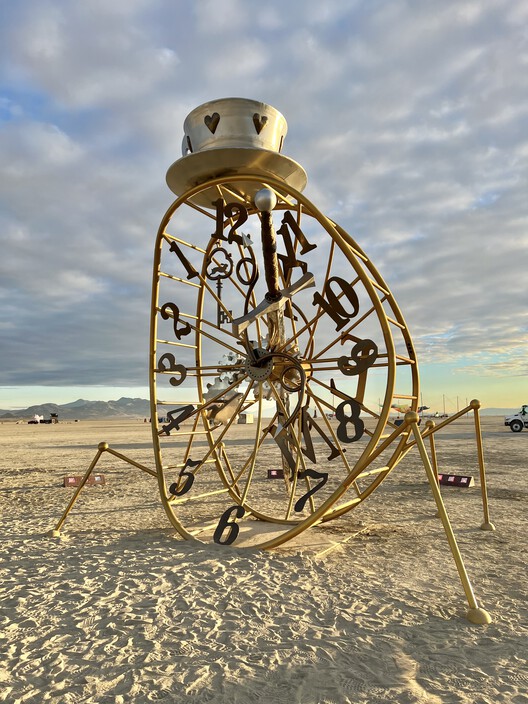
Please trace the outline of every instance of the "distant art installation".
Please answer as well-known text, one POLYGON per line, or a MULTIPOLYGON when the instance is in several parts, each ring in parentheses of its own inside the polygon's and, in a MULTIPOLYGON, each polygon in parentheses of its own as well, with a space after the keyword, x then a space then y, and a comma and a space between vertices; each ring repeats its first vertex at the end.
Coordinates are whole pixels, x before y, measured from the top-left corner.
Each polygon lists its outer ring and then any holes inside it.
POLYGON ((336 519, 366 500, 415 445, 418 450, 469 605, 467 618, 474 623, 490 623, 490 616, 477 602, 440 493, 434 438, 438 431, 468 413, 473 412, 484 516, 482 529, 493 530, 489 517, 478 400, 437 425, 429 420, 420 431, 418 365, 411 335, 391 291, 366 254, 348 233, 302 194, 307 178, 302 166, 281 153, 288 126, 282 114, 268 104, 241 98, 228 98, 205 103, 191 112, 184 122, 183 156, 168 169, 167 183, 177 197, 161 221, 155 245, 150 330, 150 398, 155 470, 136 462, 102 443, 52 534, 58 537, 66 518, 103 453, 108 453, 156 477, 163 506, 172 525, 183 538, 220 546, 275 548, 313 526, 336 519), (390 416, 392 407, 409 407, 399 425, 390 416), (249 422, 243 435, 237 419, 249 422), (379 405, 368 404, 370 398, 380 399, 379 405))

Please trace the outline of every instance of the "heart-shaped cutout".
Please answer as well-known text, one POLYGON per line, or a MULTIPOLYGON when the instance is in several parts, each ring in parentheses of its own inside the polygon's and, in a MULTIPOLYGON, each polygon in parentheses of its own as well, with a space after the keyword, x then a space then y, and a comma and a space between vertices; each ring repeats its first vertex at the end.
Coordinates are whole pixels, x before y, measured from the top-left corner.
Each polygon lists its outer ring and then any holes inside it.
POLYGON ((220 120, 220 116, 216 111, 211 115, 206 115, 204 118, 204 122, 213 135, 216 130, 220 120))
POLYGON ((260 133, 266 124, 268 120, 269 119, 265 116, 261 116, 257 113, 256 112, 253 116, 253 121, 257 134, 261 134, 260 133))

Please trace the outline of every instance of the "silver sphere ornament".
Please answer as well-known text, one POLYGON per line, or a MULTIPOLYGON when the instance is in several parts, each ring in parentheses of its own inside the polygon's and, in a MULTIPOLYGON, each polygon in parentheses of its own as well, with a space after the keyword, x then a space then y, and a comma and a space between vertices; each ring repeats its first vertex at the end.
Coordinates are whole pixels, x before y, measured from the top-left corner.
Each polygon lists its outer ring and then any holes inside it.
POLYGON ((271 189, 267 188, 263 188, 257 192, 254 197, 254 203, 258 210, 262 212, 271 212, 275 207, 277 203, 277 198, 275 194, 271 189))

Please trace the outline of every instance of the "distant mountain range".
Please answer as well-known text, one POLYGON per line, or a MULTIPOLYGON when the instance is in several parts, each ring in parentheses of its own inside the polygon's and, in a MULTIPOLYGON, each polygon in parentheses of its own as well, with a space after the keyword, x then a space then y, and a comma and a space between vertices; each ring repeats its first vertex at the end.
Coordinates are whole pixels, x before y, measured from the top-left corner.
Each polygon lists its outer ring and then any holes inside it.
POLYGON ((106 401, 90 401, 81 399, 62 405, 51 403, 38 404, 27 408, 13 411, 0 410, 0 419, 8 420, 25 419, 30 420, 36 415, 49 419, 52 413, 58 414, 58 420, 83 420, 112 417, 133 418, 150 416, 150 402, 144 399, 123 397, 117 400, 106 401))
MULTIPOLYGON (((45 403, 14 411, 0 410, 0 419, 9 420, 16 420, 20 419, 31 420, 36 415, 49 419, 51 413, 57 413, 59 420, 83 420, 113 417, 131 418, 150 417, 150 403, 147 399, 123 397, 115 401, 90 401, 81 399, 65 404, 59 405, 52 403, 45 403)), ((514 409, 508 408, 481 408, 481 414, 487 416, 500 416, 511 415, 517 411, 518 407, 514 409)))

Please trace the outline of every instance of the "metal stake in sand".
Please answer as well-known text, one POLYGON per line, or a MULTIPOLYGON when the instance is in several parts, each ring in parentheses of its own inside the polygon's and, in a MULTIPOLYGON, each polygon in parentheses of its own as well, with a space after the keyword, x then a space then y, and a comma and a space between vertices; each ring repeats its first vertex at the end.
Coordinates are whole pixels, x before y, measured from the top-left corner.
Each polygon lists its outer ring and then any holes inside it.
POLYGON ((475 399, 470 402, 470 405, 474 412, 475 434, 476 438, 479 466, 479 470, 481 489, 484 516, 484 520, 480 527, 482 530, 495 531, 495 526, 490 521, 488 504, 487 487, 483 451, 479 409, 480 409, 480 401, 475 399))
POLYGON ((430 447, 431 453, 431 460, 434 471, 437 476, 439 472, 437 460, 436 447, 435 443, 434 434, 435 422, 432 420, 428 420, 425 426, 426 430, 430 431, 429 438, 430 447))
POLYGON ((405 416, 405 421, 410 427, 414 436, 438 511, 464 590, 470 607, 466 615, 469 621, 476 624, 486 624, 491 622, 491 616, 486 610, 478 606, 454 533, 438 485, 437 476, 430 462, 418 425, 419 417, 418 413, 410 411, 405 416))

